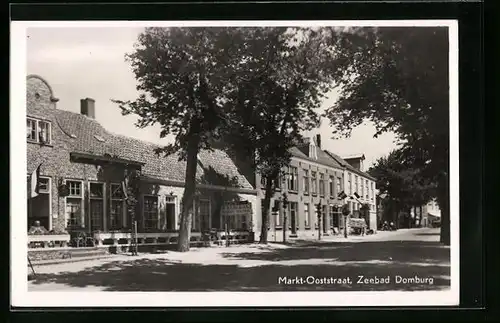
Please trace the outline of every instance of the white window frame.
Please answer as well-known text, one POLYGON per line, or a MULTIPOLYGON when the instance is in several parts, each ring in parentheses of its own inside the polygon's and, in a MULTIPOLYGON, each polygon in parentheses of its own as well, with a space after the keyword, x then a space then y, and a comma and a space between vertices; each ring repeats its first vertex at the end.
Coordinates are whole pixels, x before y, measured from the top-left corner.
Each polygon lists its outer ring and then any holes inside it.
POLYGON ((325 176, 325 173, 321 173, 320 171, 318 178, 318 192, 320 197, 324 197, 326 194, 325 176))
POLYGON ((76 182, 80 183, 80 194, 79 196, 75 195, 69 195, 64 197, 64 213, 65 227, 69 229, 68 222, 70 220, 69 215, 67 212, 67 200, 68 198, 73 199, 80 199, 80 211, 81 209, 80 219, 79 223, 81 228, 85 228, 86 226, 85 220, 84 197, 83 191, 84 189, 84 181, 79 179, 74 179, 68 178, 63 180, 63 184, 67 186, 68 188, 68 193, 69 191, 69 183, 67 182, 76 182))
MULTIPOLYGON (((50 231, 53 227, 52 218, 53 218, 52 211, 52 178, 48 176, 39 176, 39 179, 46 179, 48 180, 47 185, 47 191, 39 191, 38 194, 48 194, 49 202, 49 219, 48 224, 49 222, 49 228, 46 228, 50 231)), ((30 174, 28 174, 27 177, 27 181, 30 181, 30 174)), ((28 194, 28 198, 30 198, 29 196, 28 194)))
POLYGON ((290 218, 288 225, 289 229, 293 229, 291 225, 292 223, 291 218, 292 220, 292 205, 296 206, 293 208, 294 214, 293 216, 295 219, 295 230, 297 230, 299 229, 298 206, 298 202, 295 202, 293 201, 288 203, 288 208, 289 220, 290 218))
POLYGON ((298 167, 294 166, 290 166, 288 169, 288 190, 295 192, 299 191, 298 190, 298 167))
POLYGON ((146 221, 145 214, 146 216, 145 203, 146 197, 152 197, 156 198, 157 202, 157 212, 156 225, 156 229, 159 229, 159 225, 160 207, 160 202, 159 197, 158 195, 150 194, 142 194, 142 228, 145 229, 155 229, 152 227, 146 227, 146 221))
POLYGON ((35 143, 41 143, 40 140, 41 123, 49 125, 48 126, 48 141, 43 143, 48 145, 52 144, 52 125, 51 121, 38 119, 36 118, 30 117, 25 118, 30 121, 35 123, 35 139, 27 138, 26 138, 28 142, 35 143))
POLYGON ((310 192, 310 184, 309 171, 306 169, 304 169, 303 172, 303 181, 304 183, 303 194, 308 195, 310 192))
POLYGON ((92 228, 94 220, 92 217, 90 206, 90 201, 93 200, 100 200, 103 202, 102 209, 102 214, 101 223, 98 230, 107 231, 107 221, 106 217, 107 203, 106 195, 107 197, 106 190, 106 183, 101 181, 88 181, 87 184, 88 200, 89 206, 88 213, 89 222, 91 231, 93 229, 92 228), (98 184, 102 185, 102 197, 92 197, 90 187, 93 184, 98 184))
MULTIPOLYGON (((27 117, 27 124, 26 131, 28 128, 28 121, 32 123, 30 129, 30 138, 26 138, 28 142, 36 142, 38 141, 37 137, 38 131, 38 122, 36 119, 29 117, 27 117), (32 127, 34 123, 34 134, 35 138, 33 140, 31 137, 33 129, 32 127)), ((27 133, 26 134, 27 136, 27 133)))
POLYGON ((329 178, 329 186, 328 184, 329 195, 330 197, 334 197, 335 195, 335 177, 332 175, 330 175, 329 178))
POLYGON ((352 187, 352 174, 350 173, 348 173, 348 191, 349 189, 348 195, 352 195, 353 194, 352 187))
POLYGON ((318 195, 318 177, 319 177, 317 171, 311 171, 311 194, 314 195, 318 195), (314 177, 313 175, 314 173, 314 177))

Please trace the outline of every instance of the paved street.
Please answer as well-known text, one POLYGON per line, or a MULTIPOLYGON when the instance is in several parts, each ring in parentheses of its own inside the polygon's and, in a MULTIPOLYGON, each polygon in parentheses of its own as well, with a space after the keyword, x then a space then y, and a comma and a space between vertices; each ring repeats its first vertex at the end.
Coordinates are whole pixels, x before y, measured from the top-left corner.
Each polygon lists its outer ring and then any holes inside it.
POLYGON ((424 229, 400 230, 396 232, 380 232, 375 235, 360 237, 326 237, 323 242, 299 241, 286 245, 278 244, 242 246, 235 246, 228 248, 210 248, 194 249, 187 253, 169 252, 136 256, 121 255, 107 259, 36 267, 37 279, 29 282, 29 291, 57 291, 61 290, 90 291, 272 291, 295 290, 367 291, 372 290, 435 290, 449 288, 450 272, 449 248, 439 244, 439 229, 424 229))

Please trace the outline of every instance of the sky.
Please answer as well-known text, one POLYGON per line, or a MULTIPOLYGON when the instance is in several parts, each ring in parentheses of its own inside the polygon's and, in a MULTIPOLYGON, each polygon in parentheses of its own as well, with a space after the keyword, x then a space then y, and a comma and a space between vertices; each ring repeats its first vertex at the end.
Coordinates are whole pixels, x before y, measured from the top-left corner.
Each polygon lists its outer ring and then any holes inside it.
MULTIPOLYGON (((27 29, 27 73, 39 75, 49 82, 53 89, 55 97, 60 98, 56 108, 80 113, 80 98, 95 98, 96 119, 110 132, 160 144, 167 144, 171 137, 161 139, 159 135, 161 128, 157 125, 141 129, 134 126, 137 119, 134 115, 122 116, 119 107, 110 99, 131 100, 137 98, 136 80, 129 64, 125 60, 125 54, 133 51, 133 46, 142 28, 134 27, 33 27, 27 29)), ((386 155, 396 147, 394 134, 386 133, 374 139, 375 128, 368 122, 355 128, 349 138, 334 140, 331 127, 328 120, 323 119, 319 128, 304 135, 309 136, 321 134, 322 147, 342 156, 357 154, 364 154, 366 158, 364 167, 365 171, 377 159, 386 155)), ((337 92, 331 91, 321 107, 321 111, 334 104, 337 99, 337 92)))

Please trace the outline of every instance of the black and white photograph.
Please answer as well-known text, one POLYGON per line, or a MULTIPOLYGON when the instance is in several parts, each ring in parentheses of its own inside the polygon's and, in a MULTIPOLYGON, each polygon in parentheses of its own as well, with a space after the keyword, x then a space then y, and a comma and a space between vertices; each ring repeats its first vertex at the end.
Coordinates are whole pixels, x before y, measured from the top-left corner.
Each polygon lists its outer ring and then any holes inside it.
POLYGON ((458 26, 454 20, 349 21, 147 21, 63 21, 11 22, 11 148, 16 161, 10 168, 17 184, 11 187, 11 277, 13 305, 28 306, 393 306, 458 305, 459 285, 458 61, 458 26))

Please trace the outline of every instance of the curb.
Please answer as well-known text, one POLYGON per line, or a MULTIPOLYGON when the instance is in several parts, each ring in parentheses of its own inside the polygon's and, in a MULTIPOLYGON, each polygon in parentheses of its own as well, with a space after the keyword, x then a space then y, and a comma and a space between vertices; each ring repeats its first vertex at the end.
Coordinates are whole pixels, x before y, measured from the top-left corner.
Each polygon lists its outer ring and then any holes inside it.
POLYGON ((49 265, 70 263, 87 261, 92 260, 96 260, 110 258, 116 256, 114 255, 102 255, 100 256, 86 257, 82 257, 63 259, 51 260, 36 262, 32 262, 33 267, 37 267, 49 265))

